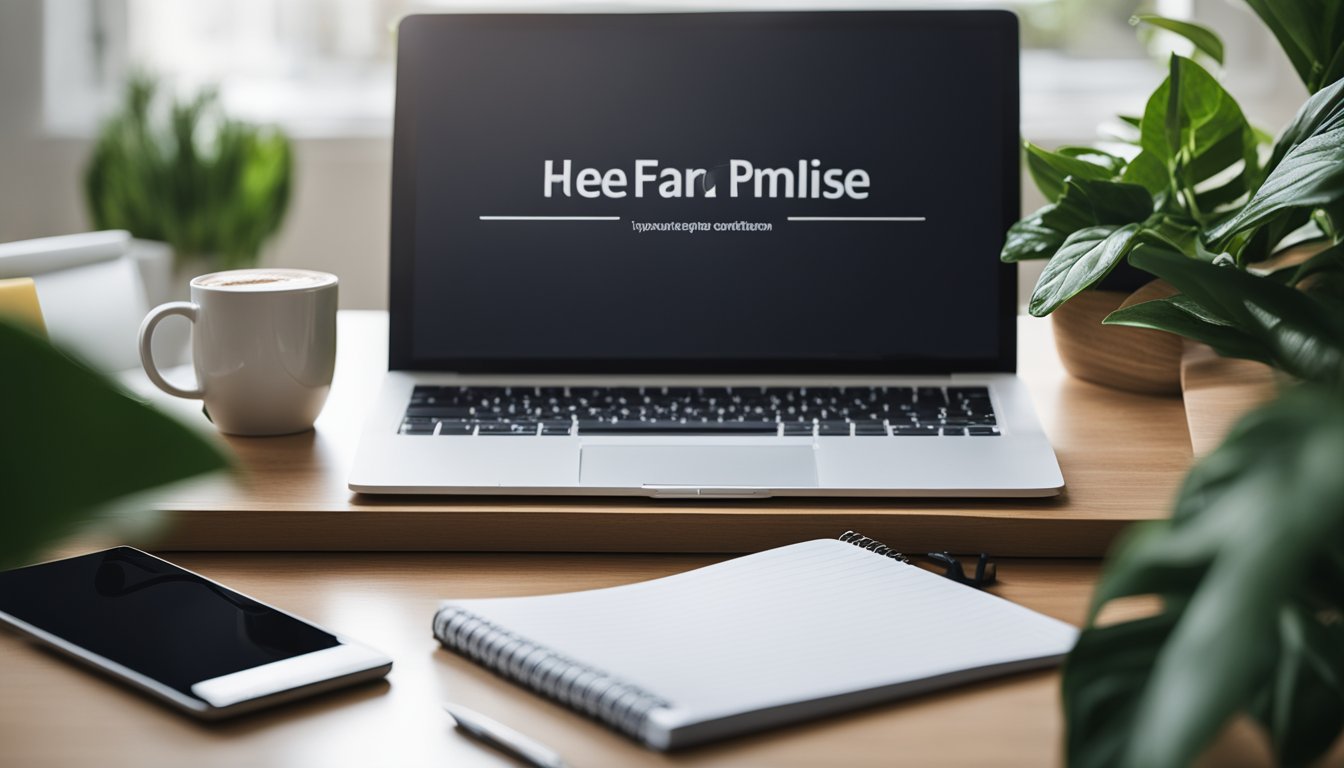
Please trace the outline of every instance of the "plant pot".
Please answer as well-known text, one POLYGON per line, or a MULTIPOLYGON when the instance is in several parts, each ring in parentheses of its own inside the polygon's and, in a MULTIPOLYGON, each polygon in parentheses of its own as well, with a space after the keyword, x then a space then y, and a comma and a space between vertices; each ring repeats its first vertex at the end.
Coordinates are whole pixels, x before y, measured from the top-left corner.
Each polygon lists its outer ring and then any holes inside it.
POLYGON ((1181 337, 1159 331, 1101 324, 1104 318, 1118 308, 1171 295, 1176 292, 1164 281, 1151 281, 1132 293, 1121 290, 1091 289, 1078 294, 1052 313, 1052 324, 1057 351, 1066 370, 1075 377, 1095 384, 1136 393, 1156 395, 1175 395, 1181 392, 1181 362, 1183 346, 1181 337))
POLYGON ((1280 376, 1269 366, 1256 361, 1221 357, 1208 346, 1186 340, 1184 346, 1181 368, 1181 381, 1186 415, 1194 458, 1202 458, 1219 445, 1233 426, 1249 411, 1271 400, 1278 390, 1280 376))

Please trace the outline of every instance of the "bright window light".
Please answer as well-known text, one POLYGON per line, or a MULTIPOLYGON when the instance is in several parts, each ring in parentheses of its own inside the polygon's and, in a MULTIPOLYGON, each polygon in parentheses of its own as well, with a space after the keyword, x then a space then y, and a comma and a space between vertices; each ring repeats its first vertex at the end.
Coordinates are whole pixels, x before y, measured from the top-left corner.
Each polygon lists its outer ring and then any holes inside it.
MULTIPOLYGON (((920 0, 847 0, 841 3, 812 0, 667 0, 660 2, 580 2, 557 0, 190 0, 47 0, 46 125, 53 133, 88 134, 118 97, 117 88, 126 73, 138 67, 162 75, 174 87, 185 91, 216 83, 229 110, 243 118, 280 124, 299 137, 388 136, 391 130, 396 21, 414 12, 632 11, 845 8, 849 9, 995 7, 1014 10, 1022 21, 1023 134, 1045 142, 1086 141, 1117 109, 1140 110, 1144 99, 1162 76, 1161 52, 1145 48, 1128 21, 1141 8, 1140 0, 920 0)), ((1196 0, 1151 0, 1141 7, 1169 15, 1189 16, 1196 0)))

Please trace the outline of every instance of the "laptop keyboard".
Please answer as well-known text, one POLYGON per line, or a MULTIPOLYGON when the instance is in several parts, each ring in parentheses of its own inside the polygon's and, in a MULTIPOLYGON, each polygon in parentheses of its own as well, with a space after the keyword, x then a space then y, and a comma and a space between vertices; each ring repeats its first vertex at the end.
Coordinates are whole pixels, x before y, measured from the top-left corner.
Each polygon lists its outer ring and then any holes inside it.
POLYGON ((866 437, 939 436, 997 436, 1000 432, 986 387, 502 387, 416 386, 399 431, 406 435, 501 436, 662 435, 748 435, 866 437))

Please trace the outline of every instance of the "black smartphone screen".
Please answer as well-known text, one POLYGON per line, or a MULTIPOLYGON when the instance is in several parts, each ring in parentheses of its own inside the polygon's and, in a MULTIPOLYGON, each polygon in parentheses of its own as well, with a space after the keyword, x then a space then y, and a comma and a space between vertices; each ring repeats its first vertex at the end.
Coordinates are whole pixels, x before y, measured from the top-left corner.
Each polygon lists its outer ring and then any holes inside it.
POLYGON ((336 636, 145 553, 123 547, 0 573, 0 612, 137 672, 191 697, 193 683, 336 646, 339 642, 336 636))

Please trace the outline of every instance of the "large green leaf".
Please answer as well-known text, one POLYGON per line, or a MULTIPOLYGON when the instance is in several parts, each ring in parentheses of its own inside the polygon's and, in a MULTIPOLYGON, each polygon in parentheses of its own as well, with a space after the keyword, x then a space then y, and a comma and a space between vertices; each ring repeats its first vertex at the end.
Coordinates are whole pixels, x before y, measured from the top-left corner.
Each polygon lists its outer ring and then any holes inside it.
MULTIPOLYGON (((1143 151, 1165 166, 1169 176, 1186 197, 1186 207, 1196 204, 1193 198, 1196 187, 1241 163, 1241 169, 1235 173, 1243 191, 1252 188, 1260 177, 1258 142, 1254 132, 1236 102, 1214 77, 1196 63, 1184 57, 1172 56, 1168 77, 1150 98, 1143 116, 1140 141, 1143 151)), ((1190 214, 1199 219, 1201 212, 1193 209, 1190 214)))
POLYGON ((1247 4, 1257 13, 1274 34, 1308 90, 1313 93, 1334 82, 1344 75, 1344 63, 1339 55, 1344 48, 1344 13, 1338 0, 1246 0, 1247 4))
POLYGON ((1137 222, 1118 227, 1111 225, 1091 227, 1073 232, 1046 265, 1029 301, 1029 312, 1038 317, 1047 315, 1078 293, 1094 284, 1106 275, 1128 252, 1140 227, 1137 222))
POLYGON ((1186 296, 1177 295, 1132 305, 1116 310, 1104 319, 1104 324, 1126 326, 1164 331, 1206 344, 1222 356, 1255 360, 1271 365, 1274 360, 1272 352, 1254 337, 1230 325, 1226 321, 1210 315, 1186 296))
POLYGON ((1198 49, 1214 60, 1221 66, 1224 62, 1224 46, 1219 36, 1207 27, 1187 21, 1154 15, 1135 15, 1130 22, 1134 24, 1147 24, 1176 34, 1187 39, 1198 49))
POLYGON ((1272 352, 1275 365, 1301 378, 1319 381, 1344 381, 1344 311, 1322 303, 1305 293, 1283 285, 1276 280, 1255 276, 1233 266, 1217 266, 1149 245, 1134 249, 1129 258, 1132 264, 1166 280, 1210 314, 1256 339, 1272 352))
MULTIPOLYGON (((1311 128, 1310 132, 1290 142, 1283 156, 1245 206, 1232 218, 1211 230, 1208 236, 1211 242, 1222 245, 1238 234, 1265 224, 1286 211, 1334 206, 1344 199, 1344 107, 1336 100, 1334 107, 1320 119, 1310 121, 1304 128, 1311 128)), ((1316 95, 1331 95, 1332 89, 1316 95)))
POLYGON ((1321 126, 1338 114, 1344 107, 1344 81, 1339 81, 1310 96, 1297 111, 1293 120, 1276 141, 1275 147, 1267 166, 1271 170, 1276 167, 1290 150, 1320 130, 1321 126))
POLYGON ((1093 601, 1097 609, 1116 598, 1134 595, 1162 595, 1167 609, 1157 618, 1085 631, 1066 666, 1064 685, 1071 765, 1183 766, 1189 764, 1238 709, 1252 709, 1274 724, 1284 721, 1269 714, 1286 706, 1296 715, 1306 703, 1327 708, 1275 732, 1276 744, 1300 737, 1282 756, 1311 760, 1337 731, 1342 705, 1334 693, 1339 649, 1318 632, 1344 604, 1340 592, 1314 590, 1315 566, 1344 536, 1344 403, 1336 391, 1306 384, 1242 419, 1223 444, 1189 474, 1171 519, 1145 525, 1129 534, 1110 560, 1093 601), (1295 628, 1281 619, 1305 591, 1325 598, 1324 614, 1297 614, 1309 623, 1295 628))
MULTIPOLYGON (((1114 177, 1118 171, 1114 166, 1097 164, 1084 158, 1083 153, 1066 151, 1052 152, 1028 142, 1024 142, 1028 171, 1044 196, 1052 202, 1057 202, 1064 193, 1065 182, 1068 178, 1098 180, 1108 180, 1114 177)), ((1093 154, 1108 157, 1107 153, 1094 152, 1093 154)))
MULTIPOLYGON (((1186 162, 1190 162, 1230 137, 1240 137, 1255 145, 1254 135, 1235 101, 1214 77, 1196 63, 1184 57, 1172 55, 1168 77, 1150 97, 1141 122, 1141 143, 1144 150, 1165 161, 1177 160, 1184 152, 1186 162)), ((1233 158, 1244 157, 1244 152, 1237 152, 1233 158)), ((1207 176, 1193 180, 1203 181, 1207 176)))
POLYGON ((1006 262, 1049 257, 1056 253, 1069 235, 1081 229, 1099 225, 1121 225, 1143 220, 1151 214, 1154 203, 1147 191, 1139 185, 1120 182, 1068 178, 1063 181, 1063 192, 1057 202, 1047 205, 1010 228, 1001 257, 1006 262))
POLYGON ((0 378, 0 401, 9 404, 0 436, 0 466, 5 468, 4 504, 0 506, 0 567, 18 564, 58 538, 73 532, 105 503, 161 485, 225 467, 228 462, 215 444, 126 393, 96 372, 76 362, 31 333, 0 321, 0 357, 7 366, 0 378))

